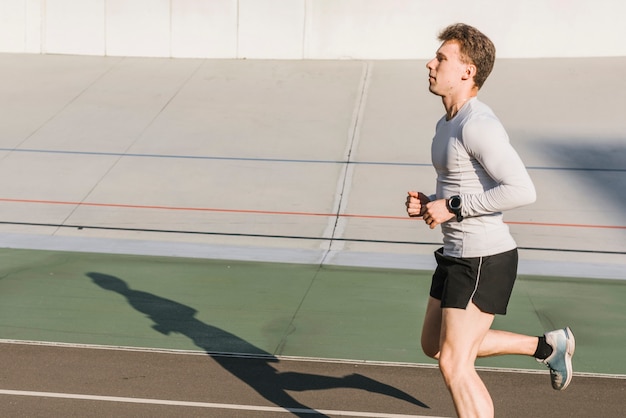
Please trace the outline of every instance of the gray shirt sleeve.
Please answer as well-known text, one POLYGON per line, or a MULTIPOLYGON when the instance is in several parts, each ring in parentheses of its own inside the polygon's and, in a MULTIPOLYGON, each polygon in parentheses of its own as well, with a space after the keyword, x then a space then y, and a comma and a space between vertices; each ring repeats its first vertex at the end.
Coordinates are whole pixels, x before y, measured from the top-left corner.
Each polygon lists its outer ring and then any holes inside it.
POLYGON ((462 215, 470 217, 489 214, 503 211, 532 203, 536 200, 536 192, 531 179, 520 157, 511 145, 507 134, 502 125, 496 118, 486 115, 479 115, 468 120, 464 126, 462 136, 464 146, 468 154, 477 160, 490 178, 490 182, 497 185, 477 193, 462 193, 463 203, 462 215))

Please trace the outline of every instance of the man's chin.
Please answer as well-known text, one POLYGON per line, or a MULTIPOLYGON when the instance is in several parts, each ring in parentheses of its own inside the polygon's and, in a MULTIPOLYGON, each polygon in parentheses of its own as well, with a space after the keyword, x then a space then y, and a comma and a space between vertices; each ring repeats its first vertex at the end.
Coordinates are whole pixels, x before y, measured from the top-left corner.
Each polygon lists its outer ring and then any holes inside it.
POLYGON ((429 91, 433 94, 439 96, 441 96, 431 84, 429 87, 429 91))

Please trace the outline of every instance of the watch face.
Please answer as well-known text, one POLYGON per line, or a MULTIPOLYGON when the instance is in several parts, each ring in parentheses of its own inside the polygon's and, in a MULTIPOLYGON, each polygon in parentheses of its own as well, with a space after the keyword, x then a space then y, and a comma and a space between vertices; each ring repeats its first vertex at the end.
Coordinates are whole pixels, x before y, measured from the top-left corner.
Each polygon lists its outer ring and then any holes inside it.
POLYGON ((452 209, 459 209, 461 205, 461 201, 460 197, 456 196, 455 196, 451 198, 449 204, 452 209))

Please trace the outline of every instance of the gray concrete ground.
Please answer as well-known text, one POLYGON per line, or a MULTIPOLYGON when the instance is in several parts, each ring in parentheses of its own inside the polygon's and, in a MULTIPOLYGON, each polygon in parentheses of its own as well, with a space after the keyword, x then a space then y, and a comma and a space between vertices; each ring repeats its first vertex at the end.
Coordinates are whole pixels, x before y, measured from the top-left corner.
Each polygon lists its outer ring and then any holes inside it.
MULTIPOLYGON (((0 99, 0 209, 3 214, 0 238, 1 246, 14 247, 153 253, 158 254, 417 268, 432 266, 431 252, 439 243, 441 234, 405 217, 403 202, 407 189, 434 190, 434 173, 429 162, 429 144, 442 108, 440 101, 427 92, 425 61, 278 61, 188 60, 26 55, 0 55, 0 83, 4 93, 0 99)), ((538 188, 538 203, 510 212, 506 218, 522 251, 521 272, 624 279, 624 254, 626 250, 626 146, 625 103, 619 99, 626 86, 621 74, 626 67, 626 58, 591 59, 500 60, 480 96, 499 114, 538 188)))

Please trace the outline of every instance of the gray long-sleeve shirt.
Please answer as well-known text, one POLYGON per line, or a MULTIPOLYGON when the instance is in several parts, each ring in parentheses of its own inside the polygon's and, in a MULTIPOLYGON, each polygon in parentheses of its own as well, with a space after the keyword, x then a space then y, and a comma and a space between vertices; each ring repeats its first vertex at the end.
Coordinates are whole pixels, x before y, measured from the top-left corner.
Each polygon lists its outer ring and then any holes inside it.
POLYGON ((471 98, 450 121, 444 117, 438 121, 431 149, 432 162, 437 174, 436 194, 430 198, 449 198, 454 195, 461 195, 463 204, 461 212, 465 219, 458 223, 454 218, 442 224, 442 231, 444 235, 444 254, 455 257, 478 257, 496 254, 516 248, 516 244, 503 220, 502 211, 529 204, 536 200, 535 188, 522 161, 511 145, 508 136, 501 123, 490 108, 476 98, 471 98))

